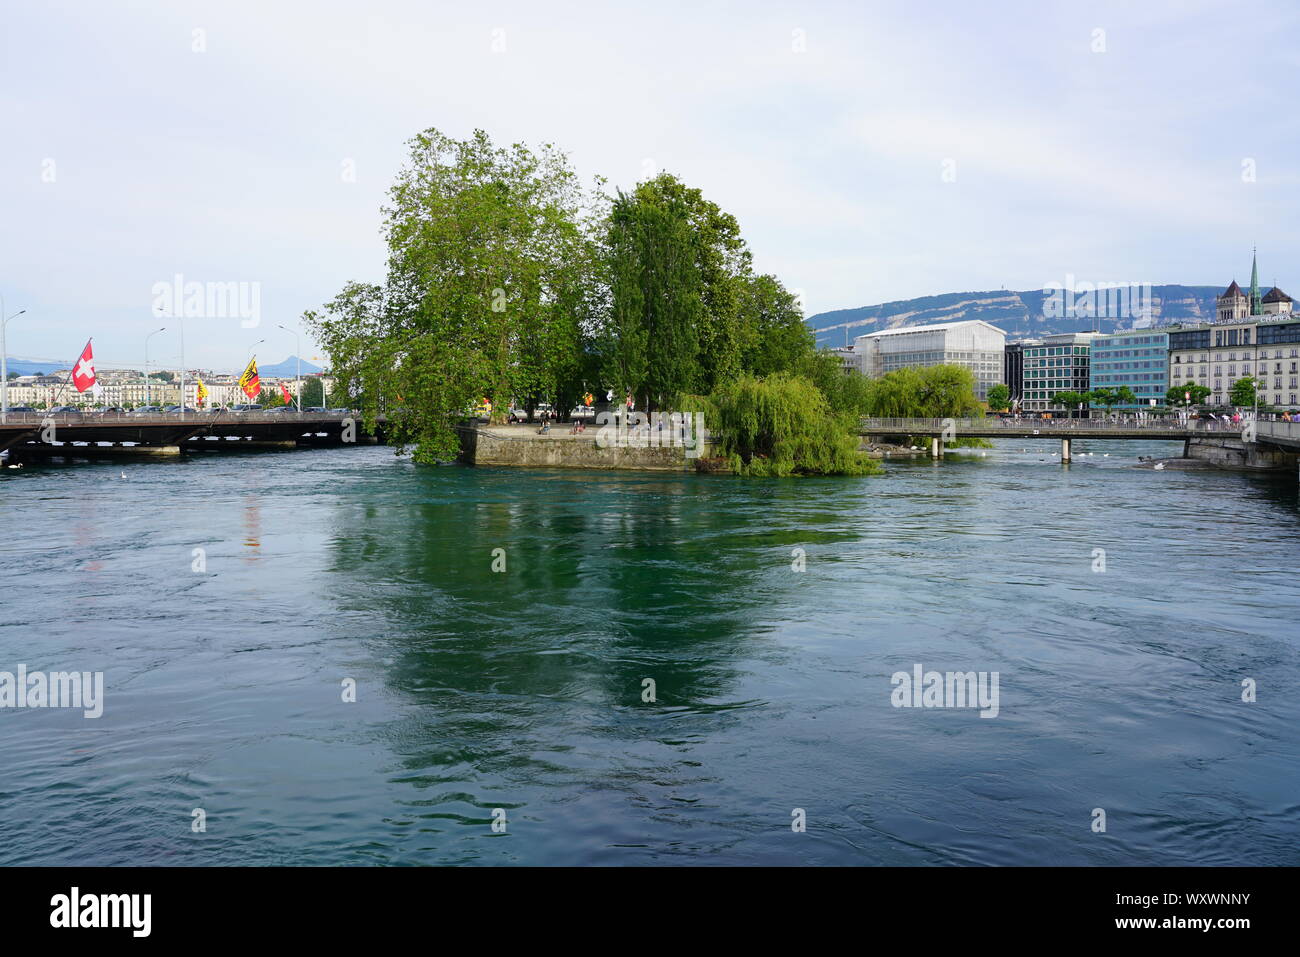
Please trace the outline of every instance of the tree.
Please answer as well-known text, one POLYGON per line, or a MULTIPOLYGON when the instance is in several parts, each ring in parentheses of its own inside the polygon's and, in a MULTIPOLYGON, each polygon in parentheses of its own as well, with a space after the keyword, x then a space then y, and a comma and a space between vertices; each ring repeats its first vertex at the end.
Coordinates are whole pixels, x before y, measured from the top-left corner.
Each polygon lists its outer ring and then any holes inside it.
POLYGON ((906 367, 886 374, 878 379, 868 380, 864 414, 883 418, 959 418, 980 415, 983 410, 974 393, 975 381, 973 371, 962 366, 944 364, 927 367, 906 367))
MULTIPOLYGON (((1087 402, 1092 405, 1103 406, 1109 411, 1119 400, 1117 392, 1109 388, 1104 387, 1095 389, 1088 393, 1083 394, 1087 402)), ((1070 393, 1076 395, 1079 393, 1070 393)))
POLYGON ((605 250, 610 285, 609 310, 602 341, 606 357, 605 372, 620 397, 626 392, 638 396, 644 409, 653 409, 681 393, 709 390, 697 388, 701 330, 705 310, 703 278, 697 264, 697 240, 693 233, 686 208, 676 190, 664 190, 660 181, 677 183, 665 174, 655 181, 639 184, 631 194, 619 192, 613 201, 607 223, 605 250))
POLYGON ((325 399, 322 379, 318 376, 312 376, 302 380, 301 391, 301 404, 303 408, 314 407, 322 407, 327 405, 325 399))
POLYGON ((1255 406, 1257 399, 1257 380, 1253 377, 1247 376, 1235 381, 1231 389, 1229 399, 1232 405, 1239 407, 1255 406))
POLYGON ((804 322, 802 309, 796 296, 785 288, 773 275, 744 276, 740 282, 739 317, 740 345, 739 362, 743 372, 760 377, 796 369, 815 351, 814 335, 804 322))
POLYGON ((855 418, 833 412, 820 390, 809 380, 780 373, 761 380, 745 375, 718 390, 710 400, 723 455, 729 459, 733 471, 744 475, 773 476, 833 474, 869 474, 879 471, 879 465, 859 451, 855 418))
POLYGON ((1138 397, 1128 385, 1118 387, 1116 391, 1116 404, 1121 405, 1130 406, 1138 404, 1138 397))
POLYGON ((481 129, 460 142, 431 129, 411 139, 409 160, 390 192, 383 230, 390 251, 385 284, 349 283, 332 302, 303 316, 329 354, 342 392, 357 403, 369 421, 386 412, 389 434, 400 451, 412 447, 418 462, 450 458, 458 451, 457 421, 485 397, 492 399, 494 420, 503 421, 512 398, 532 402, 554 393, 579 354, 591 258, 582 214, 583 194, 564 154, 548 144, 535 151, 521 144, 497 148, 481 129))
POLYGON ((1166 401, 1169 406, 1184 406, 1188 404, 1186 396, 1190 396, 1190 404, 1195 405, 1200 403, 1212 393, 1208 387, 1189 381, 1183 386, 1174 385, 1168 389, 1166 395, 1166 401))
POLYGON ((1090 398, 1089 394, 1070 391, 1063 391, 1055 394, 1051 399, 1051 405, 1063 407, 1072 417, 1078 411, 1080 405, 1086 405, 1090 398))
POLYGON ((996 384, 988 389, 987 394, 987 402, 990 409, 994 411, 1002 411, 1008 409, 1010 404, 1011 394, 1009 387, 1003 384, 996 384))

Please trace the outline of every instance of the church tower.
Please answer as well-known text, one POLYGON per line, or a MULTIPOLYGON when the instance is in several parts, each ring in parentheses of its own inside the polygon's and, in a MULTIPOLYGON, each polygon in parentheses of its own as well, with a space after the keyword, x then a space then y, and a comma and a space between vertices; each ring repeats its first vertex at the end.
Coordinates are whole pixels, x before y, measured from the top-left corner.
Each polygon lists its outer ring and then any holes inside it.
POLYGON ((1259 285, 1256 250, 1252 246, 1252 269, 1249 299, 1249 314, 1253 316, 1263 314, 1262 301, 1259 285))

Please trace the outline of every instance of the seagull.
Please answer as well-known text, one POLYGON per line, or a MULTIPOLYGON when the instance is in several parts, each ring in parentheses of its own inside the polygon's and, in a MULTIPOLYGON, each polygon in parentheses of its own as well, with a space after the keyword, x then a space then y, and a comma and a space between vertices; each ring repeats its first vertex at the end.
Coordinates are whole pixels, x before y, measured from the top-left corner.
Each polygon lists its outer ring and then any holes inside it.
POLYGON ((126 476, 124 471, 120 473, 120 478, 122 479, 126 479, 126 476))
POLYGON ((1154 467, 1155 470, 1162 470, 1166 467, 1163 462, 1157 462, 1154 467))
POLYGON ((1109 455, 1109 453, 1105 453, 1104 452, 1103 457, 1108 457, 1109 455))

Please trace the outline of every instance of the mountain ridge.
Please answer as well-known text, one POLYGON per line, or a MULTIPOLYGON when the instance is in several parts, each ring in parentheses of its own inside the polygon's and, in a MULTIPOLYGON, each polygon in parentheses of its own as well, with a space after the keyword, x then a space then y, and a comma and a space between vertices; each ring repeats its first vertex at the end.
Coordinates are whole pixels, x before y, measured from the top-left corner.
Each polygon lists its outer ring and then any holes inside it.
MULTIPOLYGON (((1134 328, 1134 319, 1096 319, 1090 316, 1048 316, 1044 304, 1054 293, 1041 290, 1001 290, 950 293, 822 312, 809 317, 805 321, 814 332, 818 346, 829 347, 851 345, 854 337, 888 329, 974 319, 983 320, 1004 330, 1010 339, 1092 330, 1098 326, 1107 331, 1134 328)), ((1214 319, 1220 286, 1165 284, 1151 286, 1151 325, 1165 325, 1176 322, 1208 322, 1214 319)))

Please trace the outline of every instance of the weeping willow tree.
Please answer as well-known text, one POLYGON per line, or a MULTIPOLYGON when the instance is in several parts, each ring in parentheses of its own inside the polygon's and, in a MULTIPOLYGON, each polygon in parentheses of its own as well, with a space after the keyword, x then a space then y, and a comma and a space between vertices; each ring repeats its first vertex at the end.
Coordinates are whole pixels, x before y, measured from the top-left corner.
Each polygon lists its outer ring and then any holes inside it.
POLYGON ((834 411, 823 394, 808 378, 778 373, 765 379, 743 376, 716 391, 709 397, 710 431, 718 437, 722 453, 735 473, 748 476, 837 475, 876 474, 880 466, 858 450, 855 417, 834 411))
POLYGON ((975 377, 969 368, 952 364, 943 364, 927 367, 906 367, 888 373, 867 383, 864 411, 867 415, 886 418, 957 418, 982 415, 983 407, 975 395, 975 377))

